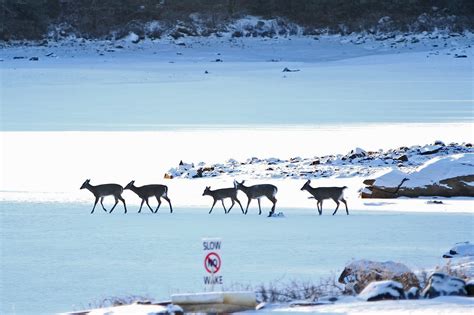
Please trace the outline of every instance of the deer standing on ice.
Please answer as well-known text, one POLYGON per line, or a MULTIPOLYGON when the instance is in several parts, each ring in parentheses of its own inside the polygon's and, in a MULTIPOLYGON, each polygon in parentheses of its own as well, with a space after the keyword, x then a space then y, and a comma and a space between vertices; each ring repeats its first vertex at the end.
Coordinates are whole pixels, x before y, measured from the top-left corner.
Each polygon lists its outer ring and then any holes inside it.
POLYGON ((97 204, 100 198, 100 202, 104 211, 107 212, 103 204, 103 201, 106 196, 113 196, 115 199, 115 203, 109 213, 113 211, 117 204, 119 199, 124 204, 125 212, 123 213, 127 213, 127 210, 125 201, 121 195, 123 191, 123 186, 116 184, 105 184, 94 186, 90 184, 90 179, 87 179, 82 185, 80 189, 87 189, 92 192, 95 197, 95 202, 91 214, 93 213, 97 204))
POLYGON ((211 208, 209 212, 210 215, 217 201, 221 201, 223 207, 226 214, 229 213, 233 206, 234 206, 235 202, 237 202, 241 208, 242 212, 242 213, 246 214, 245 213, 242 206, 240 202, 237 198, 237 191, 236 187, 230 188, 217 189, 212 191, 210 186, 207 186, 203 192, 203 196, 207 195, 213 197, 214 200, 211 208), (227 199, 225 198, 230 198, 232 203, 229 209, 227 211, 224 204, 224 199, 227 199))
POLYGON ((140 207, 138 213, 141 213, 142 207, 145 201, 152 214, 157 212, 161 205, 161 198, 165 199, 169 204, 171 214, 173 211, 172 207, 171 202, 167 195, 168 187, 164 185, 155 184, 138 187, 134 185, 135 181, 133 180, 129 183, 128 183, 124 189, 128 189, 133 191, 136 194, 142 199, 140 207), (149 204, 148 199, 153 196, 157 199, 158 205, 154 212, 149 204))
POLYGON ((245 181, 239 182, 235 181, 236 188, 243 192, 247 195, 248 201, 246 209, 245 214, 247 214, 250 203, 252 199, 257 199, 259 208, 259 215, 261 215, 261 206, 260 199, 265 196, 267 198, 273 203, 271 210, 269 213, 268 217, 272 216, 275 211, 276 204, 277 200, 275 196, 278 190, 276 186, 269 184, 261 184, 250 186, 244 186, 245 181))
POLYGON ((340 205, 339 201, 341 201, 345 204, 347 216, 349 214, 346 200, 344 199, 343 192, 347 187, 346 186, 340 187, 310 187, 311 180, 307 180, 307 181, 301 189, 301 191, 307 190, 312 196, 308 198, 313 198, 317 200, 317 209, 320 215, 322 215, 322 210, 323 200, 328 199, 332 199, 337 205, 333 215, 335 215, 340 205))

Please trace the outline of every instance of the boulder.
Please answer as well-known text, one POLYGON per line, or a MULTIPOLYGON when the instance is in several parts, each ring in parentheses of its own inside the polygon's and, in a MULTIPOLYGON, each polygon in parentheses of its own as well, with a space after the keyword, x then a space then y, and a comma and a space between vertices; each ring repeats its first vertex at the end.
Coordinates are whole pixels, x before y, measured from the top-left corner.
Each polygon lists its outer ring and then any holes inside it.
POLYGON ((366 301, 396 300, 405 299, 405 295, 403 286, 400 282, 389 280, 384 281, 380 281, 372 282, 357 296, 366 301))
POLYGON ((406 293, 406 298, 409 299, 418 299, 420 296, 420 289, 417 287, 411 287, 406 293))
POLYGON ((443 255, 443 258, 456 258, 470 256, 474 256, 474 245, 467 241, 467 242, 458 243, 447 252, 443 255))
POLYGON ((415 274, 407 267, 403 264, 390 261, 384 262, 379 262, 367 260, 358 260, 352 262, 345 267, 338 279, 339 283, 345 284, 347 293, 359 293, 370 283, 375 281, 390 280, 400 282, 405 290, 407 290, 413 287, 420 287, 419 281, 415 274))
POLYGON ((472 297, 474 297, 474 280, 471 280, 467 282, 465 288, 467 295, 467 296, 472 297))
POLYGON ((436 272, 429 277, 427 286, 423 289, 422 296, 425 298, 434 298, 440 296, 466 296, 467 294, 465 286, 466 286, 465 281, 459 278, 455 277, 442 273, 436 272))
POLYGON ((351 159, 359 158, 367 156, 367 152, 364 150, 360 148, 356 148, 352 150, 346 155, 346 158, 351 159))
POLYGON ((361 198, 387 198, 432 196, 453 197, 461 196, 474 197, 474 153, 465 153, 463 154, 455 154, 448 156, 434 158, 426 162, 414 171, 408 174, 397 169, 393 169, 377 178, 363 181, 367 186, 361 191, 361 198))
POLYGON ((462 242, 454 245, 450 250, 443 254, 443 258, 446 258, 446 262, 444 266, 443 266, 436 271, 443 272, 451 275, 455 275, 466 280, 474 277, 474 245, 469 242, 462 242))

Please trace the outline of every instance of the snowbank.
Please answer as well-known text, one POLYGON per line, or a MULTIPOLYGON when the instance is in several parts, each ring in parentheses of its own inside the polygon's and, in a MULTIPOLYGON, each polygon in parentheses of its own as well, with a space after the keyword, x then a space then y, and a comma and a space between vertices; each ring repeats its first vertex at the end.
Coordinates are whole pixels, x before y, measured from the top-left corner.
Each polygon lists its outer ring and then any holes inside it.
MULTIPOLYGON (((445 157, 439 156, 431 159, 409 174, 398 170, 393 170, 375 180, 375 185, 382 187, 397 187, 405 177, 408 180, 402 185, 407 188, 426 187, 435 184, 439 185, 443 180, 453 178, 464 176, 474 176, 474 153, 467 153, 465 154, 456 154, 445 157)), ((470 186, 474 184, 474 182, 470 182, 470 186)))
POLYGON ((402 196, 409 197, 432 196, 457 197, 457 196, 474 197, 474 189, 472 188, 474 184, 474 153, 465 153, 463 154, 455 154, 443 157, 439 156, 433 158, 410 172, 406 172, 396 169, 391 170, 374 180, 367 180, 363 182, 368 186, 362 190, 361 195, 364 198, 394 198, 402 196))

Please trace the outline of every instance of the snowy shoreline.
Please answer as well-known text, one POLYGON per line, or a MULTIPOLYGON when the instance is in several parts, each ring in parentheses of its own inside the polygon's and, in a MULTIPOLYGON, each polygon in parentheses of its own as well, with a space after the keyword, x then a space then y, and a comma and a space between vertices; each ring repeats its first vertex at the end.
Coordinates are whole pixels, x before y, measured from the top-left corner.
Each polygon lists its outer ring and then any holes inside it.
POLYGON ((277 157, 265 158, 252 157, 242 161, 231 159, 224 162, 212 164, 204 162, 192 163, 186 163, 182 160, 178 166, 170 169, 165 173, 164 177, 169 179, 178 178, 184 178, 191 179, 195 178, 227 176, 232 177, 242 177, 252 179, 262 179, 266 178, 273 179, 281 178, 304 179, 334 177, 341 178, 358 176, 367 177, 388 168, 398 169, 408 173, 432 158, 461 153, 473 153, 474 149, 471 143, 458 144, 453 142, 447 145, 441 141, 430 144, 395 148, 387 150, 369 151, 360 148, 356 148, 345 154, 305 157, 296 156, 289 159, 281 159, 277 157))

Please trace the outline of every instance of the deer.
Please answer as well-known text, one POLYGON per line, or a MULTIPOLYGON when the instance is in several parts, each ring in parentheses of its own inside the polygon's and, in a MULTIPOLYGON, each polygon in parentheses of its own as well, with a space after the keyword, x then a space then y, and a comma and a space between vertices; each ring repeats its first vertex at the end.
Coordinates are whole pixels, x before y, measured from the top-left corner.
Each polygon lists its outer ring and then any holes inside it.
POLYGON ((341 201, 345 204, 347 216, 349 213, 346 200, 344 199, 343 192, 348 186, 338 187, 310 187, 311 180, 307 180, 307 181, 300 190, 302 191, 306 190, 313 196, 308 198, 313 198, 317 200, 317 209, 320 215, 322 215, 322 210, 323 200, 328 199, 332 199, 337 205, 333 215, 335 215, 340 205, 339 201, 341 201))
POLYGON ((156 184, 146 185, 139 187, 134 185, 135 181, 133 180, 129 183, 128 183, 124 189, 128 189, 132 191, 136 194, 142 199, 141 204, 138 213, 141 213, 142 208, 145 201, 152 214, 157 212, 161 205, 161 198, 165 199, 168 203, 170 208, 170 213, 173 213, 171 202, 167 195, 168 187, 164 185, 156 184), (158 205, 155 211, 150 207, 148 199, 153 196, 157 199, 158 205))
POLYGON ((214 200, 211 208, 209 212, 210 215, 216 203, 216 202, 220 200, 224 209, 224 214, 228 214, 236 202, 238 203, 241 209, 243 214, 245 213, 241 204, 237 197, 237 190, 235 187, 231 188, 225 188, 221 189, 211 190, 211 186, 207 186, 204 191, 202 195, 202 196, 206 196, 207 195, 213 197, 214 200), (224 201, 225 198, 230 198, 232 203, 229 209, 228 210, 225 208, 224 201))
POLYGON ((234 183, 236 188, 241 191, 245 193, 248 199, 246 209, 244 214, 247 214, 248 210, 250 204, 252 199, 257 199, 259 208, 259 216, 262 213, 260 199, 265 196, 267 198, 273 203, 273 205, 269 213, 268 217, 271 217, 275 211, 276 204, 277 200, 275 196, 278 190, 276 186, 269 184, 261 184, 250 186, 244 186, 245 181, 239 182, 235 181, 234 183))
POLYGON ((87 179, 82 185, 79 189, 88 189, 95 196, 95 200, 93 208, 90 214, 93 214, 96 206, 99 200, 104 211, 107 212, 103 204, 103 201, 106 196, 113 196, 115 199, 115 204, 111 209, 109 213, 113 213, 112 212, 118 203, 119 199, 123 203, 126 215, 127 211, 126 204, 124 199, 121 195, 123 191, 123 187, 118 184, 105 184, 94 186, 90 184, 90 179, 87 179))

